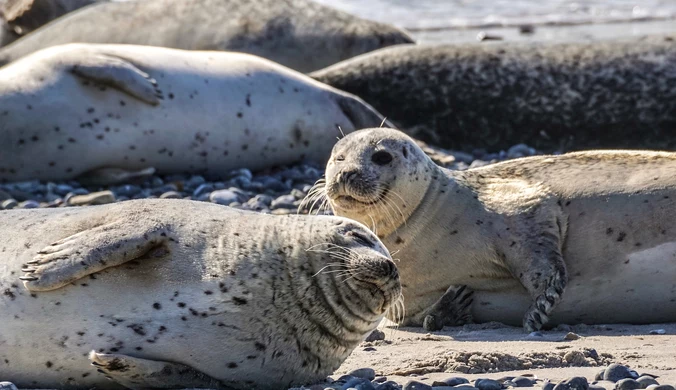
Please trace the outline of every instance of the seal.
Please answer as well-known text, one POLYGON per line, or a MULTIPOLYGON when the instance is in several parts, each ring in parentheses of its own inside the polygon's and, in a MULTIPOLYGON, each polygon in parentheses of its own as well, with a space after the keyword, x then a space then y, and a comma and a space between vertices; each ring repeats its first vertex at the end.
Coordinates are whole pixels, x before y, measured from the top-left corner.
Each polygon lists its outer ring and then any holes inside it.
MULTIPOLYGON (((244 167, 254 170, 307 160, 325 163, 340 133, 380 125, 384 118, 356 97, 321 84, 308 77, 262 58, 240 53, 190 51, 129 45, 102 45, 72 44, 45 49, 0 69, 0 156, 0 180, 66 180, 86 174, 91 178, 106 169, 141 170, 153 167, 159 173, 199 172, 218 176, 229 170, 244 167)), ((124 175, 114 175, 123 181, 124 175)))
POLYGON ((8 33, 1 38, 0 43, 5 45, 29 33, 45 24, 66 14, 75 10, 102 0, 2 0, 0 3, 0 18, 4 21, 6 29, 8 33))
POLYGON ((644 323, 676 321, 676 290, 672 287, 676 273, 676 221, 671 216, 676 207, 676 153, 644 151, 590 151, 551 156, 528 157, 464 171, 452 171, 436 166, 407 135, 392 129, 370 129, 353 133, 337 142, 327 165, 324 192, 334 213, 372 226, 388 249, 400 259, 399 268, 408 317, 403 324, 432 328, 463 323, 472 316, 479 321, 498 321, 510 324, 521 323, 530 332, 547 324, 568 323, 644 323))
POLYGON ((676 47, 673 35, 657 35, 646 37, 609 41, 565 43, 486 43, 425 46, 405 45, 384 49, 349 60, 311 74, 315 79, 361 97, 412 137, 443 147, 468 151, 478 148, 494 151, 505 150, 520 142, 547 152, 600 148, 645 148, 676 149, 676 140, 670 136, 676 125, 676 89, 664 88, 665 83, 676 83, 676 47))
POLYGON ((140 200, 87 208, 14 211, 0 213, 3 261, 0 270, 0 309, 3 319, 0 335, 0 377, 21 387, 85 389, 90 388, 191 388, 278 389, 325 379, 376 326, 401 293, 397 271, 386 248, 364 225, 340 217, 273 216, 204 203, 180 200, 140 200))
POLYGON ((363 19, 308 0, 146 0, 144 1, 108 2, 95 5, 72 13, 0 50, 0 65, 41 49, 66 43, 106 43, 148 45, 190 50, 219 50, 245 52, 263 57, 303 72, 317 70, 348 58, 391 45, 415 42, 408 34, 396 27, 363 19))

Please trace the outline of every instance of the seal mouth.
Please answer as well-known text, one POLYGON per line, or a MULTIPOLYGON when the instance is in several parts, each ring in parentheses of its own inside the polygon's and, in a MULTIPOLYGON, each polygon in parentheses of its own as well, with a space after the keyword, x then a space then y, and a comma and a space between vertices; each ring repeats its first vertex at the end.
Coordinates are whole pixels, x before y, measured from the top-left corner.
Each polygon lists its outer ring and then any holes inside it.
POLYGON ((343 208, 356 208, 360 206, 373 206, 377 204, 382 202, 388 194, 390 190, 388 186, 383 186, 383 190, 379 193, 375 199, 366 200, 357 198, 359 196, 351 195, 338 195, 333 197, 334 202, 339 206, 343 208))

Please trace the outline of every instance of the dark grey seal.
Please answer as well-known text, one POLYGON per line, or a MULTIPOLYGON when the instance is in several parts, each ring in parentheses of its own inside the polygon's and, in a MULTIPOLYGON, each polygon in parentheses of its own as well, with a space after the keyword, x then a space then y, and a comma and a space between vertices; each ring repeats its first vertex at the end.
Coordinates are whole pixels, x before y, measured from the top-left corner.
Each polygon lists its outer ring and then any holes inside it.
POLYGON ((676 129, 676 44, 672 36, 651 36, 638 39, 606 42, 541 44, 531 43, 492 43, 433 46, 402 46, 385 49, 349 60, 311 74, 315 79, 360 96, 412 136, 444 147, 467 150, 478 148, 501 150, 521 142, 545 151, 593 148, 676 148, 676 139, 672 135, 676 129))
POLYGON ((101 3, 70 14, 44 27, 0 50, 0 65, 40 49, 65 43, 112 43, 156 46, 192 50, 219 50, 245 52, 263 57, 303 72, 319 69, 354 56, 391 45, 414 42, 407 34, 396 27, 363 19, 307 0, 143 0, 136 1, 101 3))

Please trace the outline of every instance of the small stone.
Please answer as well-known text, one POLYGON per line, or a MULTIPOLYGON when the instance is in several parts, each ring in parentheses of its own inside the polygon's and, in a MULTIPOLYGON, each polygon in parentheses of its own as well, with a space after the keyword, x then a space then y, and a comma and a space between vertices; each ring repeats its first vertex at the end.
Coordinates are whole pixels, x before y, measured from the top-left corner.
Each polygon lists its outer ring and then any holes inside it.
POLYGON ((279 209, 274 209, 270 211, 271 214, 276 215, 289 215, 294 213, 294 210, 290 209, 278 208, 279 209))
POLYGON ((297 199, 292 195, 283 195, 278 197, 272 201, 270 207, 273 209, 281 208, 290 209, 295 209, 294 203, 297 199))
POLYGON ((18 202, 14 199, 8 199, 3 201, 2 201, 0 209, 4 210, 8 210, 16 208, 18 206, 18 202))
POLYGON ((371 381, 375 379, 375 370, 371 368, 362 368, 351 371, 347 374, 358 378, 368 379, 370 381, 371 381))
POLYGON ((467 365, 460 363, 456 363, 451 366, 451 370, 453 371, 465 373, 469 373, 469 372, 471 369, 471 367, 467 365))
POLYGON ((633 379, 629 378, 625 378, 620 380, 616 382, 615 389, 618 390, 632 390, 641 389, 643 388, 641 384, 637 381, 633 379))
POLYGON ((211 202, 216 203, 222 205, 229 205, 239 201, 239 196, 229 189, 224 189, 226 190, 221 190, 215 191, 211 193, 209 198, 211 202))
POLYGON ((179 193, 181 192, 173 191, 163 192, 159 197, 161 199, 181 199, 183 198, 183 194, 179 193))
POLYGON ((581 338, 582 337, 577 334, 572 332, 568 332, 564 337, 563 339, 568 341, 577 340, 581 338))
POLYGON ((226 176, 229 178, 242 177, 246 177, 249 181, 254 177, 249 169, 244 168, 242 169, 235 170, 228 172, 230 173, 226 176))
POLYGON ((39 208, 40 206, 41 205, 37 202, 33 200, 27 200, 18 204, 18 207, 24 209, 30 209, 39 208))
POLYGON ((586 359, 584 355, 581 351, 568 351, 564 356, 564 360, 569 364, 575 366, 581 366, 586 364, 586 359))
POLYGON ((636 381, 642 385, 642 388, 646 388, 651 385, 659 385, 659 381, 658 383, 652 376, 642 375, 644 376, 639 377, 636 381))
POLYGON ((429 385, 418 381, 412 380, 408 382, 403 386, 403 390, 432 390, 432 386, 429 385))
POLYGON ((606 389, 602 386, 594 384, 590 384, 588 387, 588 390, 604 390, 606 389))
POLYGON ((432 385, 434 387, 452 386, 456 386, 462 384, 466 384, 470 382, 466 379, 461 377, 451 377, 440 381, 434 381, 432 385))
POLYGON ((376 386, 375 390, 401 390, 402 388, 400 385, 393 381, 386 381, 376 386))
POLYGON ((381 340, 385 340, 385 334, 382 330, 376 329, 374 329, 366 338, 364 341, 368 342, 372 342, 381 340))
POLYGON ((121 186, 112 188, 112 190, 116 195, 121 196, 132 197, 136 195, 141 192, 141 188, 139 186, 133 185, 123 185, 121 186))
POLYGON ((346 383, 351 380, 355 378, 354 377, 350 375, 342 375, 342 376, 335 380, 334 383, 342 383, 342 384, 346 383))
POLYGON ((469 384, 460 384, 452 387, 453 389, 468 390, 478 390, 477 388, 469 384))
POLYGON ((375 378, 374 377, 373 382, 379 383, 383 383, 387 381, 387 377, 385 376, 379 376, 375 378))
POLYGON ((527 337, 533 338, 531 337, 537 337, 539 338, 544 336, 541 332, 537 331, 536 331, 529 333, 527 337))
POLYGON ((516 386, 514 387, 531 387, 534 385, 534 381, 529 378, 521 376, 514 378, 510 381, 513 382, 516 386))
POLYGON ((649 333, 649 334, 654 335, 662 335, 666 333, 666 330, 664 329, 657 329, 655 330, 651 330, 649 333))
POLYGON ((84 195, 78 195, 68 198, 67 204, 75 206, 92 205, 98 205, 107 204, 115 202, 115 195, 111 190, 107 190, 84 195))
POLYGON ((610 364, 606 369, 604 375, 603 380, 611 381, 612 382, 616 382, 623 379, 629 378, 634 379, 639 376, 634 374, 630 369, 625 366, 618 364, 610 364))
POLYGON ((209 193, 213 191, 214 189, 212 185, 207 183, 198 186, 193 192, 192 196, 198 199, 201 195, 209 193))
POLYGON ((206 181, 204 177, 197 175, 191 177, 187 180, 184 185, 191 188, 196 188, 202 184, 204 184, 206 181))
POLYGON ((0 382, 0 390, 18 390, 18 389, 13 383, 4 381, 5 382, 0 382))
POLYGON ((647 390, 676 390, 676 389, 674 386, 670 385, 651 385, 647 387, 647 390))
POLYGON ((556 385, 553 390, 588 390, 589 386, 587 379, 583 377, 572 377, 561 382, 556 385))
POLYGON ((480 390, 501 390, 502 386, 498 381, 490 379, 476 379, 474 383, 474 387, 478 388, 480 390))
POLYGON ((354 377, 345 383, 341 388, 343 390, 347 390, 353 388, 357 390, 375 390, 374 386, 369 379, 362 378, 358 377, 354 377))
POLYGON ((555 384, 551 382, 547 381, 545 382, 544 382, 542 386, 542 390, 553 390, 555 386, 555 384))

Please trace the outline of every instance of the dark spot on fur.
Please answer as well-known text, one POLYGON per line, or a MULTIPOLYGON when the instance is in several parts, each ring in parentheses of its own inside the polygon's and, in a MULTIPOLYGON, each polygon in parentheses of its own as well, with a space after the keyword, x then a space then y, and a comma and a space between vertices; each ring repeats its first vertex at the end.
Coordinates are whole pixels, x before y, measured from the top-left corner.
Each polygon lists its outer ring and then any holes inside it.
POLYGON ((157 302, 156 301, 153 305, 153 308, 157 310, 160 310, 161 308, 161 304, 157 302))
POLYGON ((238 367, 237 363, 233 362, 231 362, 227 364, 227 367, 230 368, 236 368, 238 367))
POLYGON ((260 351, 264 351, 266 350, 266 346, 263 344, 259 342, 255 342, 254 346, 255 346, 256 349, 260 351))
POLYGON ((211 295, 214 293, 210 290, 207 290, 203 292, 205 293, 203 294, 207 295, 211 295))
POLYGON ((242 118, 243 117, 243 113, 242 112, 238 112, 237 115, 238 118, 242 118))
POLYGON ((608 235, 612 235, 614 231, 613 228, 609 227, 608 229, 607 227, 606 234, 608 235))
POLYGON ((50 361, 47 361, 45 364, 47 368, 51 368, 53 365, 54 364, 50 361))
POLYGON ((404 241, 401 237, 397 237, 395 241, 395 243, 400 244, 404 243, 404 241))
POLYGON ((617 239, 618 242, 622 242, 626 236, 626 233, 624 232, 620 232, 617 239))

